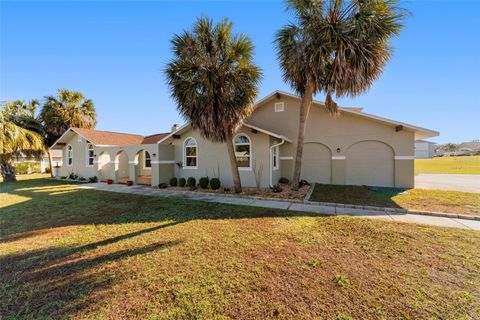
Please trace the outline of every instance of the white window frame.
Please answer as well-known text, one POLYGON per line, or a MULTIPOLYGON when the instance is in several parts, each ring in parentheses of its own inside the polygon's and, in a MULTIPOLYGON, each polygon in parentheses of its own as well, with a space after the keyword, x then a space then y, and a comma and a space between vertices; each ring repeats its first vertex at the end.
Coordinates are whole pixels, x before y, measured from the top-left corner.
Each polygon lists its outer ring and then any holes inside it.
MULTIPOLYGON (((199 151, 198 144, 196 139, 192 137, 188 137, 184 140, 183 147, 183 168, 186 169, 198 169, 199 157, 199 151), (186 149, 187 147, 186 142, 190 140, 190 139, 194 141, 196 150, 196 155, 194 156, 188 156, 190 158, 196 158, 196 166, 187 166, 187 157, 186 149)), ((190 147, 194 147, 192 146, 187 146, 190 147)))
MULTIPOLYGON (((252 144, 252 140, 247 134, 243 133, 239 133, 233 138, 234 152, 236 152, 236 147, 237 145, 235 142, 238 137, 241 136, 245 136, 249 141, 248 145, 250 146, 249 163, 249 167, 238 167, 238 170, 241 171, 251 171, 252 169, 253 148, 252 144)), ((239 145, 246 145, 246 143, 241 143, 243 144, 238 144, 239 145)))
POLYGON ((89 143, 86 146, 86 167, 92 167, 94 166, 95 156, 95 152, 93 144, 89 143), (92 151, 93 151, 92 157, 91 158, 89 152, 90 151, 90 147, 92 147, 92 151), (89 162, 90 158, 92 159, 92 163, 90 166, 89 162))
POLYGON ((150 153, 146 150, 144 150, 143 153, 143 169, 146 170, 151 170, 152 164, 152 157, 150 153), (150 158, 150 166, 149 168, 146 164, 147 158, 146 156, 147 152, 150 158))
POLYGON ((67 144, 66 149, 66 165, 69 167, 73 166, 73 147, 69 144, 67 144), (70 160, 71 158, 71 163, 70 163, 69 159, 70 160))
POLYGON ((272 164, 273 170, 279 170, 279 159, 280 161, 279 152, 279 147, 277 146, 273 148, 272 149, 272 164))
POLYGON ((275 112, 284 112, 284 102, 276 102, 274 106, 275 112))

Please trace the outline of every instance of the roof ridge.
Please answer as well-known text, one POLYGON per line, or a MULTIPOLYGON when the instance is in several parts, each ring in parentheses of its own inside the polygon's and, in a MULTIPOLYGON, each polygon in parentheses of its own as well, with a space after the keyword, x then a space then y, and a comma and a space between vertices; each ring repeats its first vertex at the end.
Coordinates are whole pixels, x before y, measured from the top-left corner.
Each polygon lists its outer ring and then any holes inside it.
POLYGON ((76 129, 87 130, 99 132, 112 133, 118 134, 133 135, 142 137, 146 137, 140 134, 129 133, 121 132, 111 131, 105 130, 89 129, 87 128, 71 127, 72 130, 76 129))
POLYGON ((161 133, 157 133, 145 136, 143 137, 146 138, 151 137, 157 135, 168 134, 171 132, 163 132, 161 133))

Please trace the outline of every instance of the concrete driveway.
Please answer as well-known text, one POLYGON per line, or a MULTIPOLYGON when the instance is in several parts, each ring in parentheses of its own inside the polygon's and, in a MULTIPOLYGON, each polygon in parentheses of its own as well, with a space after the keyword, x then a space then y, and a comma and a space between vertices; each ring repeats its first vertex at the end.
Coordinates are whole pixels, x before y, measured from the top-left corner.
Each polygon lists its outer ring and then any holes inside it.
POLYGON ((467 192, 471 192, 480 193, 480 175, 458 174, 421 174, 416 176, 415 177, 415 188, 424 189, 447 190, 451 190, 467 192))

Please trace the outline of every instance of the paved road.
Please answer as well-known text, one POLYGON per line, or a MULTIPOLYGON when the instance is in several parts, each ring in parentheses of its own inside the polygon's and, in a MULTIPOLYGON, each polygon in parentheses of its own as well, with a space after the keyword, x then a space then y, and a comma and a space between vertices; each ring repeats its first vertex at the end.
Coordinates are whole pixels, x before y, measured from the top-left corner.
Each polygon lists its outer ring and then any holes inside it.
POLYGON ((199 193, 191 194, 180 193, 172 191, 161 191, 157 189, 145 186, 139 186, 127 187, 126 185, 114 184, 110 185, 103 183, 90 183, 76 186, 81 189, 95 189, 105 191, 138 194, 163 197, 176 197, 197 200, 238 205, 243 205, 272 208, 305 212, 312 212, 327 215, 336 215, 341 214, 369 218, 386 220, 400 222, 415 223, 439 226, 476 230, 480 231, 480 220, 469 220, 445 217, 430 216, 411 214, 400 214, 371 211, 366 212, 363 210, 343 208, 341 213, 332 213, 333 207, 328 207, 316 205, 300 203, 292 203, 287 201, 263 200, 247 198, 227 197, 219 195, 211 195, 199 193))
POLYGON ((422 174, 415 176, 415 188, 423 189, 446 190, 452 190, 459 191, 480 193, 480 175, 460 174, 422 174))

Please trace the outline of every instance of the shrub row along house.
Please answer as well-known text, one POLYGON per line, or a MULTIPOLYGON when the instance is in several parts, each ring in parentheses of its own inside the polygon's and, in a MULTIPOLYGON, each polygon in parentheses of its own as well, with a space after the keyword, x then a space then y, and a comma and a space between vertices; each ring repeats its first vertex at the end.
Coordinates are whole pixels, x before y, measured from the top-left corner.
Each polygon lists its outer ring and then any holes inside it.
MULTIPOLYGON (((323 102, 313 101, 306 129, 304 155, 302 166, 302 179, 323 184, 362 185, 408 188, 414 187, 414 144, 416 140, 438 136, 438 132, 364 113, 361 108, 340 108, 340 116, 333 117, 327 113, 323 102)), ((146 136, 86 129, 71 128, 52 146, 52 150, 62 150, 64 159, 58 171, 58 176, 68 176, 71 172, 84 177, 96 176, 101 180, 111 179, 118 184, 130 180, 137 184, 156 185, 167 182, 173 177, 219 177, 224 187, 233 184, 226 145, 207 141, 189 123, 181 127, 175 125, 170 132, 146 136)), ((242 185, 250 187, 267 187, 276 184, 281 177, 292 179, 299 120, 300 98, 288 93, 277 91, 257 102, 254 112, 247 118, 234 137, 235 152, 240 171, 242 185)))

